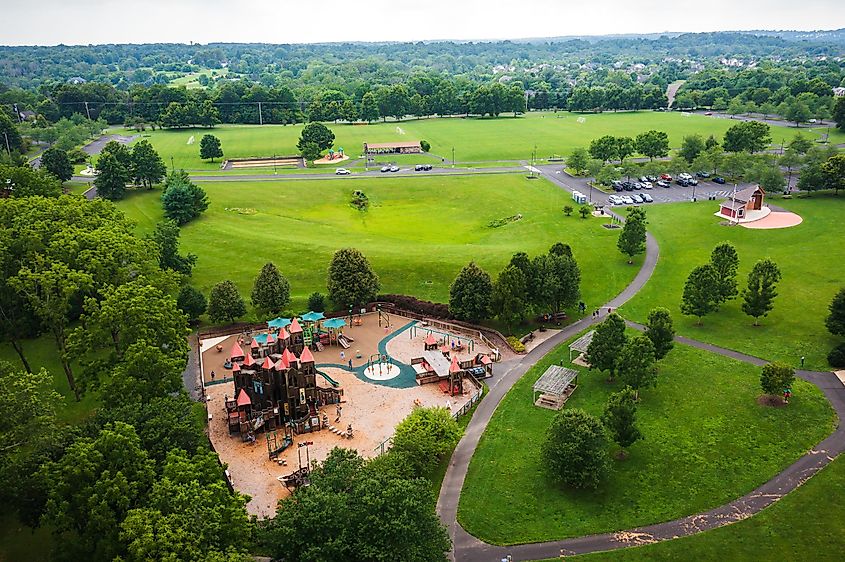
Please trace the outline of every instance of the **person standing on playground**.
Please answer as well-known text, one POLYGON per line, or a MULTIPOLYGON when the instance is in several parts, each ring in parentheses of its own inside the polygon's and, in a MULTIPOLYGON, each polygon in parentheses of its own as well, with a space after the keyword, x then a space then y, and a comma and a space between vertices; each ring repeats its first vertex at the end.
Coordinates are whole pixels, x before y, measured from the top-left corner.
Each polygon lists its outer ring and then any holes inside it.
POLYGON ((353 367, 353 362, 351 357, 348 361, 348 365, 349 369, 352 369, 353 367))

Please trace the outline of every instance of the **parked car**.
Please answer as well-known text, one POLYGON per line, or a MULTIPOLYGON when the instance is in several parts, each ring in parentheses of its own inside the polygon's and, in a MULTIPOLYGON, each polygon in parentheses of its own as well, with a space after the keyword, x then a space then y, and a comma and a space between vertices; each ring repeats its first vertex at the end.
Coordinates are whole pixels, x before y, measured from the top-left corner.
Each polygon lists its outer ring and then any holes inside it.
POLYGON ((639 178, 639 181, 642 183, 648 182, 649 181, 647 177, 645 176, 643 176, 639 178))
POLYGON ((398 166, 394 165, 393 165, 389 167, 389 171, 392 172, 397 172, 400 170, 398 166))
POLYGON ((642 187, 647 190, 653 189, 653 185, 652 182, 648 181, 642 183, 642 187))
POLYGON ((646 180, 653 183, 658 181, 659 178, 655 176, 651 175, 645 177, 648 179, 646 180))
POLYGON ((668 181, 664 180, 660 179, 662 180, 657 181, 657 185, 664 188, 668 188, 672 186, 671 185, 668 181))
POLYGON ((634 202, 631 196, 627 195, 623 195, 622 197, 621 195, 622 203, 628 205, 632 205, 634 202))
POLYGON ((635 190, 639 190, 643 189, 643 184, 639 182, 635 182, 633 186, 635 190))
POLYGON ((414 167, 415 171, 428 171, 432 169, 432 165, 428 164, 418 164, 414 167))
POLYGON ((654 200, 650 194, 646 193, 639 194, 643 201, 647 203, 652 203, 654 200))
POLYGON ((623 182, 622 186, 625 191, 633 191, 634 187, 632 182, 626 181, 627 182, 623 182))
POLYGON ((699 181, 698 180, 694 178, 689 178, 691 179, 687 179, 688 184, 693 186, 698 185, 699 181))
POLYGON ((617 205, 622 204, 622 199, 620 196, 616 195, 610 195, 608 198, 608 202, 612 205, 617 205))
POLYGON ((670 182, 673 180, 672 176, 666 173, 662 174, 661 173, 660 179, 665 181, 670 182))
POLYGON ((380 170, 380 172, 384 173, 390 171, 390 166, 383 166, 380 170))
POLYGON ((640 194, 635 193, 630 196, 633 201, 638 204, 643 203, 644 201, 640 195, 640 194))
POLYGON ((697 171, 695 175, 699 178, 704 179, 709 178, 711 174, 705 171, 697 171))
POLYGON ((343 168, 337 168, 335 172, 336 175, 349 175, 351 174, 350 170, 343 168))
POLYGON ((689 173, 683 172, 679 174, 678 173, 678 178, 688 180, 688 181, 694 178, 690 174, 689 173))
POLYGON ((674 182, 677 184, 683 187, 688 187, 690 184, 688 180, 684 178, 679 178, 674 182))
POLYGON ((717 176, 712 179, 712 181, 715 183, 720 184, 724 184, 727 182, 726 181, 723 177, 719 176, 717 176))
POLYGON ((705 116, 712 116, 713 114, 713 112, 709 111, 704 113, 705 116))

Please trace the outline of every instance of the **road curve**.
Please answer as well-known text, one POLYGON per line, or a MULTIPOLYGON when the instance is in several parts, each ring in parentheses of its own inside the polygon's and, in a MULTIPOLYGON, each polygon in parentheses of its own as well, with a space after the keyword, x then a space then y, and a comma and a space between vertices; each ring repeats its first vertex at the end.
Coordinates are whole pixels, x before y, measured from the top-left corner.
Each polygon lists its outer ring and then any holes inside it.
MULTIPOLYGON (((632 547, 691 535, 739 521, 759 512, 802 484, 830 462, 845 449, 845 430, 840 426, 817 446, 773 478, 751 492, 731 502, 705 512, 670 521, 624 531, 512 546, 499 546, 487 544, 466 532, 457 521, 457 510, 461 492, 471 458, 486 427, 504 396, 526 371, 555 347, 602 319, 610 308, 616 309, 633 297, 646 283, 655 269, 660 249, 651 234, 647 234, 646 255, 642 266, 633 281, 618 295, 604 306, 599 318, 584 318, 569 326, 518 360, 500 365, 506 371, 495 381, 486 397, 480 403, 450 461, 438 498, 437 510, 442 522, 446 525, 453 544, 452 559, 458 562, 488 562, 502 559, 510 555, 514 561, 536 560, 632 547)), ((796 375, 820 387, 840 419, 845 419, 845 386, 831 373, 800 371, 796 375)), ((758 366, 767 363, 762 359, 688 338, 677 336, 675 341, 758 366)), ((570 187, 559 178, 545 174, 554 184, 571 191, 570 187)), ((627 322, 630 327, 641 330, 643 325, 627 322)))

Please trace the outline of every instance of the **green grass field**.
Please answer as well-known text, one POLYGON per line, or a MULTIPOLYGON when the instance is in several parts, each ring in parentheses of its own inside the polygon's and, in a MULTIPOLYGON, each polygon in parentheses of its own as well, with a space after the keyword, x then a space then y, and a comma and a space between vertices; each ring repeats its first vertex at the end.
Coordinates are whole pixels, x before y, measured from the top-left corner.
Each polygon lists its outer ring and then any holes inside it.
MULTIPOLYGON (((314 291, 325 292, 325 276, 333 252, 342 247, 357 247, 369 258, 381 280, 383 293, 401 293, 447 303, 449 286, 460 269, 473 259, 495 277, 515 252, 526 251, 532 256, 545 251, 556 241, 570 243, 582 270, 582 297, 591 306, 604 302, 623 288, 635 275, 638 265, 629 266, 615 248, 618 231, 605 230, 598 219, 563 216, 562 207, 572 201, 566 192, 543 180, 530 181, 520 174, 487 175, 398 178, 387 176, 344 180, 203 183, 211 203, 207 213, 182 229, 181 251, 195 253, 199 258, 193 277, 194 283, 207 294, 213 284, 231 278, 247 298, 261 265, 272 260, 291 281, 294 311, 303 309, 307 296, 314 291), (371 209, 363 214, 347 204, 354 189, 362 189, 370 199, 371 209), (520 213, 524 218, 499 228, 488 227, 491 221, 520 213), (231 209, 253 209, 256 214, 241 214, 231 209)), ((140 232, 149 232, 162 215, 158 190, 136 192, 118 205, 130 217, 138 222, 140 232)))
POLYGON ((665 561, 688 560, 721 562, 726 561, 795 560, 840 561, 845 550, 845 507, 840 499, 845 493, 845 461, 840 457, 806 483, 758 515, 725 527, 693 536, 647 546, 577 557, 578 561, 590 562, 665 561))
MULTIPOLYGON (((531 369, 507 394, 489 424, 472 459, 461 496, 458 517, 463 527, 474 536, 495 544, 512 544, 556 539, 625 529, 672 519, 715 507, 746 493, 780 471, 833 430, 834 416, 828 402, 817 388, 800 380, 795 386, 795 399, 785 408, 774 409, 757 405, 760 369, 685 346, 678 346, 661 362, 658 387, 641 392, 638 420, 646 439, 631 446, 629 459, 615 462, 610 480, 597 491, 572 491, 555 486, 543 473, 539 449, 555 412, 533 406, 531 386, 549 365, 569 356, 567 347, 560 346, 531 369)), ((609 394, 619 389, 619 384, 608 384, 603 374, 583 371, 576 392, 566 405, 600 415, 609 394)))
MULTIPOLYGON (((428 140, 431 144, 431 154, 450 160, 453 147, 457 162, 478 162, 498 160, 528 160, 536 145, 538 158, 546 158, 555 154, 564 155, 579 146, 586 146, 590 140, 607 134, 632 136, 650 129, 668 132, 671 146, 678 147, 684 135, 695 133, 720 137, 735 122, 698 115, 686 115, 675 112, 629 112, 580 115, 560 112, 556 113, 531 113, 517 118, 503 117, 498 119, 458 118, 435 118, 363 125, 329 124, 336 136, 335 147, 343 147, 351 158, 359 156, 364 142, 386 142, 398 140, 428 140)), ((219 162, 204 162, 199 159, 199 142, 202 134, 209 133, 219 136, 226 157, 249 157, 297 154, 296 145, 302 126, 264 125, 227 125, 208 130, 201 129, 152 131, 144 133, 169 165, 172 156, 177 167, 193 170, 215 171, 219 169, 219 162), (187 144, 192 135, 195 143, 187 144)), ((772 139, 780 143, 781 136, 789 140, 795 133, 787 128, 773 127, 772 139)))
POLYGON ((718 205, 712 201, 651 206, 648 211, 649 229, 660 243, 660 258, 655 273, 643 290, 621 312, 631 319, 643 321, 651 308, 659 305, 671 309, 678 333, 771 360, 781 360, 797 366, 802 355, 806 357, 805 367, 812 369, 827 370, 826 354, 838 342, 823 326, 828 306, 836 292, 845 285, 841 274, 845 251, 842 241, 841 221, 845 208, 845 196, 814 194, 813 197, 787 200, 772 199, 771 204, 780 205, 801 215, 805 221, 796 227, 774 230, 753 230, 740 227, 719 226, 720 220, 712 214, 718 210, 718 205), (772 312, 755 328, 752 318, 741 312, 741 298, 725 304, 720 311, 705 317, 702 326, 696 326, 697 318, 681 316, 680 305, 684 283, 693 267, 707 262, 713 247, 724 240, 732 242, 738 250, 740 261, 738 284, 741 290, 746 284, 748 273, 759 258, 770 257, 779 265, 783 275, 772 312))

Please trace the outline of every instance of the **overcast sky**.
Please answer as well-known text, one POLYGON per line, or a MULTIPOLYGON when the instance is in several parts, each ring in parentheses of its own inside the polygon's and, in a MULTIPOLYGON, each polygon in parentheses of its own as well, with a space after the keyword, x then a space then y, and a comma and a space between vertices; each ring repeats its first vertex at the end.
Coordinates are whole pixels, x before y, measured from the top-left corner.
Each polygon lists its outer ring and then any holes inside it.
POLYGON ((844 0, 712 0, 705 2, 668 2, 664 0, 596 0, 592 1, 552 0, 397 0, 361 2, 330 0, 293 1, 283 0, 0 0, 0 10, 6 23, 0 36, 0 45, 180 42, 251 42, 284 43, 351 41, 401 41, 435 39, 490 39, 657 32, 768 29, 832 29, 845 27, 844 0), (697 8, 684 10, 684 3, 697 8))

